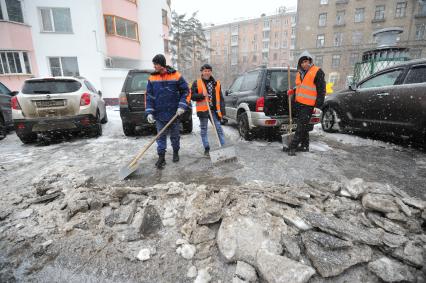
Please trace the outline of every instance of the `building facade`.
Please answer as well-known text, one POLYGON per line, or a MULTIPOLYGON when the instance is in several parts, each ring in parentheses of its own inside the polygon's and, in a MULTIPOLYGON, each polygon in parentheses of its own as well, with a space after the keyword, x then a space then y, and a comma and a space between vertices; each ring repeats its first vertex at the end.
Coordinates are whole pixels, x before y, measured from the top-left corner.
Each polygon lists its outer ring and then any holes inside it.
POLYGON ((128 70, 138 68, 152 68, 151 58, 156 54, 167 52, 168 33, 170 26, 170 1, 162 0, 139 1, 135 0, 72 0, 0 0, 2 11, 11 11, 12 17, 4 17, 0 24, 0 37, 7 35, 7 42, 0 40, 0 51, 10 57, 12 52, 14 57, 22 59, 22 68, 11 69, 11 59, 5 63, 2 59, 3 72, 0 76, 0 80, 12 89, 19 89, 25 79, 29 77, 45 76, 84 76, 103 92, 104 99, 111 103, 116 102, 128 70), (29 60, 29 72, 25 65, 29 60), (9 72, 4 72, 5 65, 9 72))
POLYGON ((306 49, 313 55, 315 63, 324 69, 326 76, 326 80, 333 83, 335 91, 347 86, 348 80, 353 74, 355 64, 360 61, 363 53, 376 47, 373 36, 373 32, 387 27, 400 27, 405 30, 399 37, 397 46, 409 48, 409 53, 412 59, 426 57, 426 2, 417 0, 298 0, 296 46, 293 64, 296 64, 298 55, 306 49))
POLYGON ((287 66, 290 61, 291 50, 295 48, 296 26, 296 13, 288 13, 282 8, 277 14, 268 16, 263 16, 253 19, 234 22, 223 25, 211 26, 205 27, 205 33, 209 49, 206 53, 206 60, 213 66, 216 77, 220 79, 225 87, 229 86, 237 75, 246 71, 257 67, 261 65, 274 66, 287 66))

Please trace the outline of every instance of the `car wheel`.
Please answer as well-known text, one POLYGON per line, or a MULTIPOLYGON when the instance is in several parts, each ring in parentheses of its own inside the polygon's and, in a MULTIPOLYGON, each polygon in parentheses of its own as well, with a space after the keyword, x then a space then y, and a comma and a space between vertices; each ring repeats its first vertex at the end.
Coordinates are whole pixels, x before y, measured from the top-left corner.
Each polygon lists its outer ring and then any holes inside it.
POLYGON ((323 110, 323 112, 321 118, 321 122, 322 128, 325 132, 332 133, 340 131, 342 127, 342 123, 338 115, 336 110, 332 107, 328 107, 323 110))
POLYGON ((37 134, 35 133, 29 133, 31 134, 26 134, 18 135, 18 136, 22 143, 27 144, 33 143, 37 141, 37 134))
POLYGON ((96 114, 96 123, 93 127, 92 131, 91 132, 91 136, 94 137, 98 137, 102 135, 102 126, 100 116, 99 110, 96 114))
POLYGON ((102 124, 106 124, 108 122, 108 118, 107 113, 105 110, 105 114, 102 120, 101 121, 102 124))
POLYGON ((244 113, 239 114, 237 118, 238 125, 238 129, 240 136, 244 139, 248 141, 252 140, 254 137, 253 133, 250 131, 248 117, 246 112, 242 112, 244 113))
POLYGON ((4 121, 3 117, 0 117, 0 140, 4 139, 6 137, 7 133, 7 128, 4 121))
POLYGON ((228 119, 224 118, 222 118, 221 123, 221 125, 225 125, 228 124, 228 119))
POLYGON ((123 131, 126 137, 127 136, 134 136, 135 134, 135 125, 128 123, 122 123, 123 131))
POLYGON ((182 133, 184 134, 188 134, 192 132, 193 128, 193 123, 192 118, 188 121, 186 121, 182 122, 182 133))

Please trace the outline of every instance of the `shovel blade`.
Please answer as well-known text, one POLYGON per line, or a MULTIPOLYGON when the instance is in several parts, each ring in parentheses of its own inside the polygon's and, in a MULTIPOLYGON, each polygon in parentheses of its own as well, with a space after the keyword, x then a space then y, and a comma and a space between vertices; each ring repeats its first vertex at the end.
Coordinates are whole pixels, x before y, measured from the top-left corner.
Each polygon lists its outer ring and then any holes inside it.
POLYGON ((234 146, 224 146, 217 149, 213 150, 210 151, 210 158, 212 163, 217 163, 235 160, 237 158, 234 146))
POLYGON ((282 139, 283 147, 289 148, 293 139, 294 139, 294 133, 290 133, 282 135, 282 139))
POLYGON ((119 179, 122 180, 126 179, 128 177, 133 173, 139 169, 139 162, 136 162, 133 166, 129 166, 132 164, 130 163, 120 169, 119 174, 119 179))

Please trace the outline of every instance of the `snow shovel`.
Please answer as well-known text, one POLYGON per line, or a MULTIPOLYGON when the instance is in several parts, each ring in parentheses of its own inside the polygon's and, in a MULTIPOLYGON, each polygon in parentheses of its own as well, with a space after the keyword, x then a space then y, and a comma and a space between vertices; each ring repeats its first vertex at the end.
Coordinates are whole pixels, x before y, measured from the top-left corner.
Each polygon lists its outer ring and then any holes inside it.
POLYGON ((211 122, 213 126, 216 138, 220 147, 218 149, 212 150, 210 152, 210 158, 213 164, 223 162, 236 160, 236 155, 234 146, 228 145, 230 146, 225 146, 221 145, 219 135, 215 124, 213 118, 212 112, 209 105, 207 92, 205 88, 205 86, 203 86, 203 90, 204 94, 206 94, 205 100, 207 104, 209 114, 211 122))
MULTIPOLYGON (((288 129, 287 133, 282 136, 283 148, 283 150, 289 149, 289 148, 294 137, 294 132, 292 132, 293 127, 292 110, 292 106, 291 97, 287 96, 288 100, 289 116, 289 122, 288 129)), ((288 66, 288 90, 292 89, 291 88, 290 68, 289 64, 288 66)))
POLYGON ((169 126, 175 121, 179 114, 175 114, 172 118, 161 130, 147 145, 145 145, 141 151, 125 166, 121 168, 119 172, 119 176, 120 180, 123 180, 129 176, 139 168, 139 160, 145 153, 156 140, 162 135, 164 131, 166 131, 169 126))

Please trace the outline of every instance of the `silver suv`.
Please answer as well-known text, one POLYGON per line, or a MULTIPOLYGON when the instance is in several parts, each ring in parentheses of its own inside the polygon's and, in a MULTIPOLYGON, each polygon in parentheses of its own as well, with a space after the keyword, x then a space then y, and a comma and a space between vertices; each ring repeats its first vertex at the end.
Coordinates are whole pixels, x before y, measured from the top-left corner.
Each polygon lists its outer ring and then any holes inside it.
POLYGON ((16 133, 23 143, 30 143, 36 141, 38 133, 59 132, 65 131, 86 133, 90 136, 96 137, 102 135, 102 128, 101 123, 106 123, 108 119, 104 100, 102 98, 102 93, 96 90, 90 82, 84 78, 80 77, 55 77, 51 78, 42 78, 26 80, 22 89, 19 94, 11 98, 12 116, 16 133))

